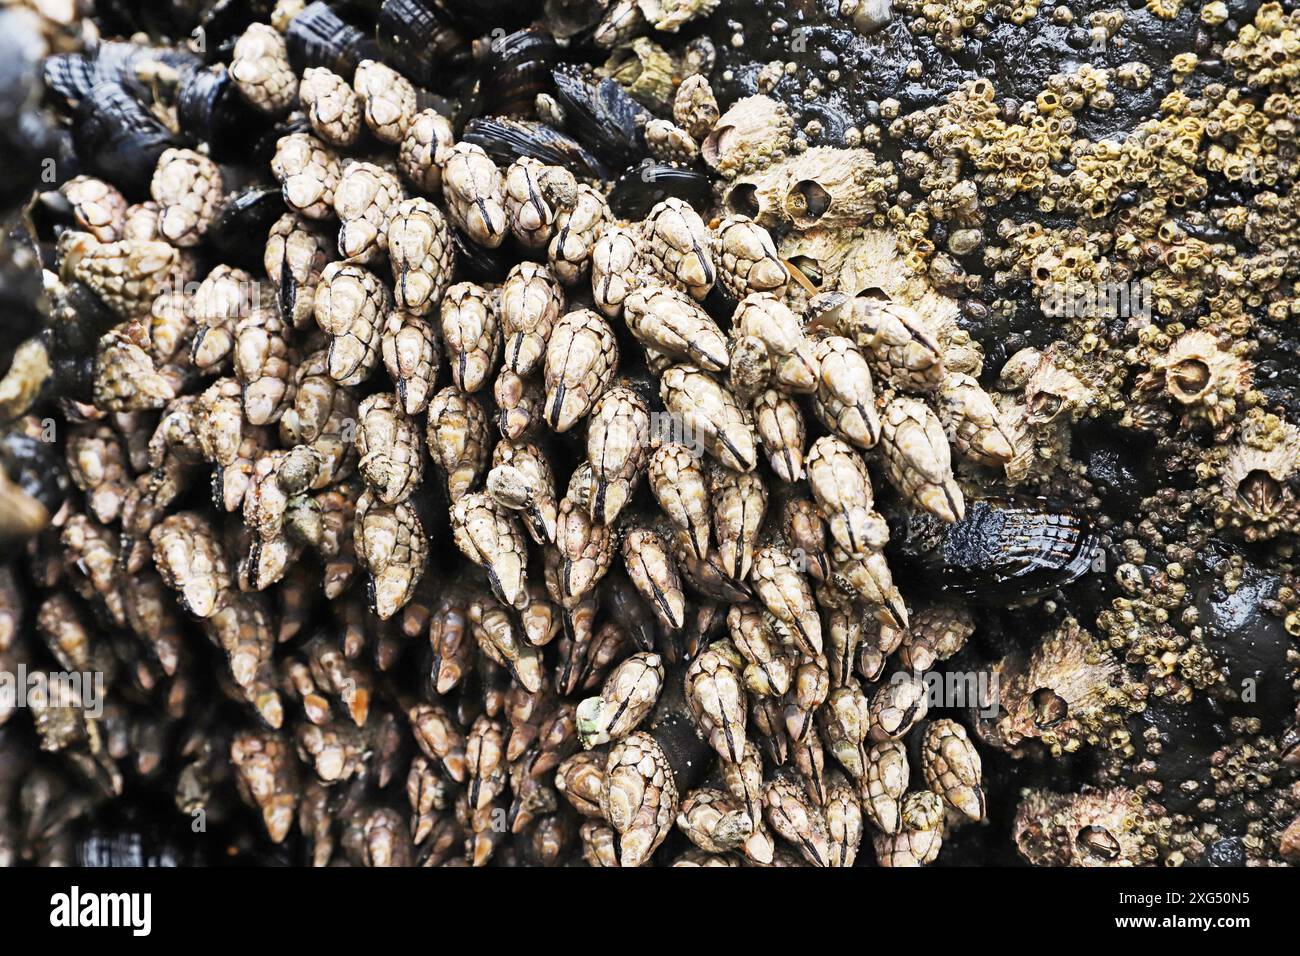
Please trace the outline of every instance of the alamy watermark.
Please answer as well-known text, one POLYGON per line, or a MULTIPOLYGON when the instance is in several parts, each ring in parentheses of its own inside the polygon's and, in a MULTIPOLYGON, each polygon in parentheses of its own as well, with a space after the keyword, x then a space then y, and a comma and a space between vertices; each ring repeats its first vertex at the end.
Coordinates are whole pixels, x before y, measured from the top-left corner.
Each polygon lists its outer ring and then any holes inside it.
POLYGON ((920 674, 900 669, 891 676, 890 683, 895 686, 917 680, 925 684, 927 695, 927 710, 938 708, 974 709, 981 717, 992 719, 999 714, 999 684, 996 672, 982 670, 968 671, 949 670, 942 673, 933 670, 920 674))
POLYGON ((1149 320, 1152 313, 1152 289, 1149 280, 1123 282, 1098 282, 1094 283, 1050 281, 1043 286, 1040 295, 1041 308, 1044 314, 1057 318, 1121 318, 1138 317, 1149 320))
POLYGON ((29 671, 24 664, 19 664, 16 671, 0 671, 0 712, 24 707, 77 708, 93 719, 102 716, 104 699, 104 676, 103 672, 29 671))

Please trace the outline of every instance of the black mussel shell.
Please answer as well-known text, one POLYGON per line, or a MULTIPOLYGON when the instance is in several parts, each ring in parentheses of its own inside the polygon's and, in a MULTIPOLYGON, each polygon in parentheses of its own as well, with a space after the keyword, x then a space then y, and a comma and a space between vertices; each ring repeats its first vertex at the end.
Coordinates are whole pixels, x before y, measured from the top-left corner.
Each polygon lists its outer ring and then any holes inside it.
POLYGON ((628 169, 616 182, 608 197, 610 207, 616 216, 629 219, 643 219, 653 206, 667 198, 674 197, 683 200, 702 212, 707 205, 710 194, 709 177, 691 169, 647 160, 628 169))
POLYGON ((309 5, 291 21, 285 33, 285 38, 292 66, 300 75, 307 67, 327 67, 350 81, 359 62, 368 59, 381 59, 379 47, 364 31, 346 21, 325 2, 318 0, 309 5))
POLYGON ((191 37, 197 43, 201 36, 201 48, 208 63, 227 61, 236 41, 253 22, 269 22, 275 6, 274 0, 218 0, 206 9, 191 37))
POLYGON ((103 42, 90 54, 60 54, 47 58, 43 68, 46 85, 70 104, 75 104, 89 97, 94 88, 103 83, 117 83, 138 101, 147 104, 155 99, 155 90, 151 77, 162 67, 181 78, 203 67, 201 58, 183 49, 147 46, 128 42, 103 42))
POLYGON ((132 201, 141 201, 147 197, 151 180, 159 157, 167 148, 177 145, 172 133, 118 83, 104 83, 95 87, 88 96, 77 104, 74 115, 73 135, 76 151, 88 171, 112 183, 132 201))
POLYGON ((439 8, 428 0, 385 0, 378 16, 376 36, 385 62, 419 86, 433 87, 441 75, 465 69, 469 56, 469 48, 464 38, 439 8))
POLYGON ((198 142, 206 143, 211 157, 217 162, 247 157, 249 141, 262 135, 269 125, 265 116, 247 105, 228 73, 222 66, 192 72, 182 81, 177 94, 177 114, 182 133, 198 142))
POLYGON ((964 518, 950 525, 919 511, 891 521, 890 558, 918 573, 928 584, 977 604, 1001 605, 1011 601, 1040 597, 1081 577, 1091 569, 1102 542, 1087 519, 1058 507, 1045 498, 1024 499, 984 499, 968 501, 964 518))
POLYGON ((52 516, 56 514, 67 497, 70 484, 61 460, 62 455, 59 444, 15 431, 0 432, 0 464, 11 481, 42 504, 52 516))
POLYGON ((254 187, 228 198, 208 231, 208 237, 223 262, 246 269, 257 269, 262 265, 264 248, 269 230, 286 211, 281 189, 269 187, 254 187))
POLYGON ((501 282, 517 260, 511 251, 505 248, 489 249, 479 245, 466 237, 459 229, 453 228, 452 235, 456 251, 456 277, 458 281, 462 280, 483 283, 494 283, 501 282))
POLYGON ((553 71, 556 98, 564 112, 570 131, 585 146, 615 166, 629 166, 645 156, 643 126, 650 116, 616 81, 607 78, 593 83, 580 68, 571 64, 562 64, 553 71))
POLYGON ((533 21, 541 11, 542 4, 537 0, 440 0, 441 5, 456 24, 473 34, 486 33, 503 30, 508 31, 533 21))
POLYGON ((480 146, 499 165, 507 165, 522 157, 531 157, 550 165, 562 166, 581 178, 604 179, 608 177, 608 168, 571 137, 539 121, 490 116, 473 119, 467 123, 460 138, 464 141, 480 146))
POLYGON ((481 87, 488 113, 517 116, 533 116, 537 94, 552 92, 552 71, 559 58, 559 49, 552 35, 544 29, 531 27, 504 36, 494 33, 489 38, 476 42, 475 51, 480 60, 481 87))

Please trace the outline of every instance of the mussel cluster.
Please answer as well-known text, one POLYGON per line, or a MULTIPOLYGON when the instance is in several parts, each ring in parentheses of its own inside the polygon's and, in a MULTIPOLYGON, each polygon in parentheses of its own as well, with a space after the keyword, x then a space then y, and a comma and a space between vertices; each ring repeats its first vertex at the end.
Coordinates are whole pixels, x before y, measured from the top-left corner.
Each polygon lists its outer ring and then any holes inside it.
MULTIPOLYGON (((1048 355, 1026 349, 992 386, 952 301, 917 281, 893 281, 899 258, 886 240, 867 264, 837 249, 838 276, 782 254, 790 237, 854 236, 892 171, 864 148, 793 150, 790 117, 778 101, 755 95, 722 109, 713 92, 708 0, 266 2, 108 5, 79 44, 50 50, 41 66, 47 107, 72 142, 68 160, 25 210, 21 244, 39 281, 40 330, 18 345, 1 388, 4 533, 24 542, 0 573, 0 669, 102 675, 74 700, 0 698, 0 862, 93 860, 113 839, 73 823, 126 808, 137 829, 169 818, 224 845, 192 856, 365 865, 853 865, 859 857, 886 866, 924 865, 990 814, 977 741, 1018 756, 1031 744, 1066 753, 1107 733, 1109 715, 1144 698, 1077 623, 997 663, 1001 700, 936 700, 933 678, 977 630, 977 607, 1038 601, 1095 570, 1106 539, 1080 511, 1020 489, 1081 408, 1083 385, 1048 355)), ((1071 800, 1044 792, 1022 806, 1014 837, 1031 862, 1150 863, 1123 789, 1071 800), (1053 825, 1075 836, 1070 859, 1052 858, 1053 825)))

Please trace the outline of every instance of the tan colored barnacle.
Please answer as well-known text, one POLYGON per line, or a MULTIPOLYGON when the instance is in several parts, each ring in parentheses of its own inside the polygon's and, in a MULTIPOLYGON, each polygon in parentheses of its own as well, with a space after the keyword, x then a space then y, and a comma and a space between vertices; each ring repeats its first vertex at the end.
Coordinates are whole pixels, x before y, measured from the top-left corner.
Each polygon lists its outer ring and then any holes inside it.
POLYGON ((246 730, 238 733, 232 741, 230 749, 230 762, 235 771, 240 794, 246 802, 260 813, 268 835, 274 844, 283 842, 292 827, 298 802, 297 764, 291 743, 279 735, 266 731, 246 730))
POLYGON ((784 482, 796 482, 804 476, 804 459, 803 446, 806 439, 806 428, 802 411, 795 399, 773 388, 769 388, 759 393, 753 400, 752 410, 756 431, 766 453, 772 470, 784 482))
POLYGON ((968 738, 964 727, 949 719, 938 719, 926 725, 921 748, 921 770, 927 786, 936 793, 954 810, 977 822, 985 817, 985 799, 981 781, 981 762, 978 752, 968 738))
POLYGON ((547 346, 544 367, 545 397, 544 418, 556 432, 565 432, 587 414, 608 385, 618 365, 618 348, 612 329, 598 314, 586 309, 567 312, 556 325, 547 346))
POLYGON ((649 652, 639 652, 625 659, 613 670, 605 681, 600 694, 582 701, 576 710, 577 732, 582 745, 587 749, 628 736, 649 715, 657 700, 664 681, 664 665, 659 655, 649 652))
POLYGON ((897 834, 902 826, 901 805, 910 777, 906 746, 899 740, 887 740, 872 744, 867 753, 866 772, 860 782, 863 809, 869 819, 884 834, 897 834))
POLYGON ((636 231, 631 227, 610 223, 604 227, 592 248, 591 259, 591 272, 593 296, 596 306, 607 316, 614 318, 621 316, 626 297, 639 283, 641 265, 640 240, 636 231))
POLYGON ((508 439, 497 443, 492 455, 492 468, 487 477, 486 490, 498 503, 511 510, 521 512, 525 520, 525 528, 537 544, 554 543, 558 510, 554 475, 544 454, 533 444, 516 444, 508 439))
POLYGON ((502 369, 494 383, 493 394, 497 407, 497 425, 503 437, 513 441, 521 438, 540 424, 545 397, 540 375, 523 377, 508 369, 502 369))
POLYGON ((276 298, 282 317, 296 329, 307 328, 314 319, 314 298, 324 268, 334 257, 333 243, 324 233, 290 212, 276 221, 269 232, 263 260, 266 273, 276 291, 276 298))
POLYGON ((148 316, 157 297, 164 292, 180 273, 180 252, 168 242, 126 239, 102 244, 88 233, 67 232, 59 238, 60 275, 82 281, 115 313, 125 319, 142 319, 148 316))
POLYGON ((253 311, 254 298, 260 291, 251 275, 243 270, 222 264, 215 267, 199 285, 194 295, 193 306, 197 328, 191 347, 191 359, 195 367, 201 370, 216 369, 233 351, 236 325, 253 311))
POLYGON ((231 593, 232 581, 224 552, 214 530, 205 518, 194 512, 182 512, 166 517, 150 534, 155 563, 162 578, 177 594, 183 608, 195 617, 206 618, 215 614, 231 593))
POLYGON ((832 431, 861 448, 873 448, 880 439, 881 421, 876 409, 870 370, 860 351, 848 338, 831 336, 819 340, 814 351, 814 358, 818 372, 818 382, 814 405, 818 418, 832 431))
POLYGON ((446 154, 454 144, 454 135, 449 120, 431 108, 417 112, 408 125, 399 149, 398 166, 401 173, 418 189, 427 194, 436 195, 442 191, 442 168, 446 154))
POLYGON ((907 631, 899 650, 899 663, 917 672, 927 672, 934 664, 948 659, 958 652, 975 630, 974 618, 970 611, 962 605, 947 603, 926 604, 911 613, 907 631))
POLYGON ((333 379, 343 385, 356 385, 368 378, 378 361, 381 331, 391 306, 391 294, 377 276, 360 265, 336 262, 326 267, 316 293, 314 307, 317 324, 331 339, 328 355, 328 371, 333 379))
POLYGON ((338 236, 338 246, 341 257, 347 262, 370 264, 377 262, 388 248, 388 228, 391 217, 405 196, 399 179, 387 169, 371 163, 358 161, 349 163, 343 168, 333 195, 333 211, 341 223, 338 236))
POLYGON ((738 472, 722 467, 714 467, 709 474, 709 487, 712 507, 714 536, 717 543, 717 554, 726 573, 735 580, 742 581, 748 577, 752 563, 755 544, 766 513, 767 501, 767 489, 762 479, 755 472, 738 472))
POLYGON ((1251 363, 1220 346, 1212 333, 1196 329, 1185 333, 1174 342, 1163 362, 1165 390, 1195 416, 1202 417, 1213 427, 1218 427, 1235 412, 1238 398, 1250 388, 1253 373, 1251 363))
POLYGON ((878 834, 873 838, 878 862, 882 867, 915 867, 927 865, 936 859, 941 848, 944 829, 944 812, 942 800, 933 792, 926 790, 907 793, 901 801, 900 813, 901 827, 895 834, 878 834))
POLYGON ((784 392, 812 394, 818 390, 819 378, 819 365, 813 345, 804 336, 800 322, 791 310, 773 294, 765 292, 750 293, 740 303, 733 316, 733 334, 743 338, 754 338, 761 342, 766 350, 772 385, 784 392))
POLYGON ((936 404, 940 420, 951 445, 963 457, 977 464, 992 466, 1004 465, 1015 457, 1015 447, 1008 429, 1004 426, 994 401, 973 377, 964 373, 946 372, 936 394, 936 404))
POLYGON ((664 442, 651 455, 647 470, 651 489, 662 510, 676 526, 686 532, 696 556, 703 560, 708 553, 710 536, 709 497, 702 468, 698 456, 692 454, 688 447, 680 443, 664 442))
POLYGON ((888 683, 880 687, 872 698, 870 707, 871 721, 870 739, 875 742, 900 739, 914 726, 925 717, 928 709, 928 685, 918 676, 900 670, 894 674, 888 683))
POLYGON ((440 306, 441 330, 454 382, 463 391, 473 393, 482 387, 495 370, 500 359, 502 343, 497 297, 485 289, 472 283, 464 282, 450 286, 440 306))
POLYGON ((831 563, 826 538, 826 527, 817 506, 806 497, 789 496, 782 507, 781 527, 787 542, 793 547, 796 557, 802 557, 808 573, 818 581, 826 581, 831 573, 831 563))
POLYGON ((176 395, 177 384, 156 368, 147 350, 148 334, 143 322, 125 322, 111 329, 101 337, 96 350, 92 391, 95 407, 106 412, 127 412, 161 408, 176 395))
POLYGON ((751 471, 757 464, 755 438, 750 417, 728 389, 704 371, 692 365, 675 365, 666 370, 660 380, 660 394, 669 411, 679 419, 684 434, 699 442, 723 465, 738 471, 751 471))
POLYGON ((686 624, 686 600, 669 546, 659 534, 648 529, 638 528, 633 530, 624 538, 622 550, 624 564, 630 579, 662 626, 673 631, 681 629, 686 624))
POLYGON ((486 416, 477 398, 449 385, 435 394, 429 405, 427 424, 427 443, 430 455, 446 476, 449 498, 454 502, 475 486, 486 470, 490 440, 486 416))
POLYGON ((768 231, 745 215, 729 215, 713 229, 713 250, 720 280, 727 291, 736 299, 743 299, 752 293, 765 292, 780 296, 789 278, 789 274, 781 261, 768 231))
POLYGON ((893 485, 908 499, 946 522, 955 522, 963 517, 965 508, 963 495, 952 474, 949 445, 941 424, 929 407, 914 399, 897 397, 886 407, 882 420, 881 445, 886 474, 893 485))
POLYGON ((349 390, 330 376, 327 350, 321 350, 308 355, 296 369, 293 403, 280 418, 280 438, 287 445, 306 444, 321 455, 323 465, 313 487, 320 489, 346 476, 355 462, 355 437, 356 403, 349 390))
POLYGON ((388 505, 405 500, 419 483, 423 475, 424 448, 417 423, 408 417, 397 407, 393 396, 389 393, 377 393, 366 398, 359 404, 356 438, 360 458, 358 469, 380 502, 388 505))
POLYGON ((368 488, 358 500, 355 519, 355 544, 358 561, 371 575, 370 594, 375 613, 382 620, 388 620, 410 601, 423 574, 427 559, 428 539, 413 508, 407 503, 381 504, 368 488))
MULTIPOLYGON (((540 649, 523 639, 524 635, 509 610, 490 595, 486 594, 470 602, 469 617, 476 642, 485 656, 510 672, 516 683, 529 694, 535 694, 541 690, 544 673, 540 649)), ((478 768, 471 732, 471 746, 467 749, 472 771, 478 768)))
POLYGON ((487 494, 475 492, 456 498, 451 511, 453 535, 458 548, 472 561, 485 569, 494 592, 508 606, 520 608, 527 604, 526 580, 527 548, 523 533, 511 511, 503 507, 487 494))
POLYGON ((700 72, 685 78, 679 86, 674 98, 673 107, 673 115, 675 122, 699 142, 707 137, 720 116, 718 104, 706 76, 700 72))
POLYGON ((725 371, 729 362, 726 338, 711 317, 690 297, 674 288, 656 284, 645 284, 633 291, 624 299, 624 314, 628 328, 640 342, 663 353, 692 362, 706 370, 716 372, 725 371))
POLYGON ((743 660, 729 641, 723 640, 712 644, 689 665, 685 677, 685 696, 697 723, 713 748, 724 759, 736 764, 740 761, 745 748, 747 712, 746 695, 742 678, 743 660))
POLYGON ((89 425, 75 426, 67 440, 66 457, 69 473, 77 487, 86 493, 88 508, 101 523, 110 523, 116 520, 121 511, 131 481, 123 443, 114 430, 106 425, 89 425))
POLYGON ((270 308, 256 309, 236 323, 234 331, 233 364, 235 375, 242 385, 244 414, 250 426, 265 425, 277 422, 293 397, 288 332, 278 313, 270 308))
POLYGON ((863 295, 849 297, 841 293, 829 293, 815 297, 809 306, 814 316, 812 323, 835 330, 839 334, 851 338, 867 358, 877 376, 894 387, 908 391, 931 392, 939 386, 944 374, 943 350, 938 331, 925 313, 885 298, 863 295))
POLYGON ((324 67, 308 67, 302 74, 299 90, 300 101, 306 112, 314 133, 325 142, 338 147, 346 147, 354 144, 362 131, 361 97, 344 78, 324 67))
POLYGON ((416 111, 416 90, 407 79, 383 63, 373 60, 363 60, 357 65, 353 82, 356 92, 363 98, 365 123, 378 140, 394 145, 401 142, 416 111))
POLYGON ((529 375, 545 357, 547 343, 564 307, 564 294, 555 274, 549 267, 531 262, 523 262, 511 268, 501 288, 500 311, 505 347, 505 367, 520 375, 529 375))
POLYGON ((619 864, 626 867, 639 866, 647 860, 671 830, 677 810, 678 795, 671 766, 660 745, 648 734, 638 731, 613 745, 609 753, 602 781, 600 804, 604 816, 617 835, 613 845, 619 864))
POLYGON ((239 91, 248 103, 264 113, 275 115, 288 111, 298 97, 299 79, 290 64, 285 38, 269 24, 255 22, 250 25, 235 43, 229 73, 239 91))
POLYGON ((698 213, 682 200, 672 197, 655 205, 641 224, 642 241, 640 246, 645 262, 661 277, 682 287, 696 299, 703 299, 713 285, 716 275, 709 233, 698 213))
POLYGON ((440 350, 436 331, 428 320, 395 309, 386 319, 381 342, 381 352, 386 370, 395 383, 399 405, 407 415, 417 415, 427 408, 437 378, 440 365, 440 350))
POLYGON ((573 609, 591 592, 608 571, 612 561, 614 549, 613 537, 607 527, 590 519, 587 507, 567 493, 559 505, 554 548, 547 551, 548 588, 554 583, 551 597, 566 608, 573 609))
POLYGON ((561 209, 556 216, 554 232, 548 247, 548 262, 558 279, 566 285, 576 285, 589 271, 594 248, 599 237, 611 217, 607 202, 603 194, 587 184, 579 184, 571 207, 561 209))
POLYGON ((572 173, 560 166, 549 166, 532 157, 521 157, 507 167, 503 179, 504 201, 506 214, 512 233, 527 249, 538 250, 546 247, 551 240, 559 211, 572 206, 577 197, 577 183, 572 173))
POLYGON ((822 518, 826 521, 833 539, 840 548, 851 555, 882 550, 888 539, 888 529, 883 519, 873 508, 873 490, 864 460, 853 448, 843 441, 832 436, 825 436, 818 439, 809 450, 807 464, 809 483, 822 518))
POLYGON ((69 180, 60 187, 60 191, 72 207, 74 217, 79 227, 93 235, 99 242, 113 242, 123 237, 128 208, 125 198, 113 185, 91 176, 79 175, 69 180))
POLYGON ((1293 529, 1300 512, 1300 502, 1295 491, 1297 469, 1300 464, 1300 429, 1276 416, 1252 413, 1242 428, 1239 440, 1230 450, 1219 481, 1220 493, 1215 509, 1223 516, 1220 521, 1241 529, 1248 540, 1262 540, 1293 529))
POLYGON ((806 862, 818 867, 830 866, 831 846, 824 819, 819 807, 813 804, 805 789, 784 772, 767 783, 763 790, 765 817, 774 832, 799 849, 806 862))
POLYGON ((631 496, 644 468, 650 442, 650 417, 644 402, 630 387, 616 385, 607 390, 596 402, 589 418, 586 448, 596 486, 590 507, 593 519, 611 526, 631 496))
POLYGON ((453 277, 455 261, 454 244, 446 219, 434 204, 417 197, 399 202, 393 209, 386 227, 386 241, 394 278, 394 298, 399 308, 416 316, 427 315, 438 306, 453 277))
MULTIPOLYGON (((728 179, 738 173, 761 168, 789 153, 793 130, 793 120, 785 105, 772 97, 757 95, 737 100, 714 124, 701 143, 701 153, 706 163, 728 179)), ((698 101, 702 94, 691 91, 687 102, 698 101)), ((693 119, 699 106, 684 118, 693 119)))
POLYGON ((330 217, 334 212, 335 194, 341 178, 341 170, 337 159, 324 143, 307 133, 291 133, 278 140, 270 168, 281 185, 286 205, 292 210, 309 219, 320 220, 330 217))
POLYGON ((822 653, 822 626, 810 585, 800 567, 786 550, 771 545, 755 553, 750 579, 755 593, 782 628, 782 634, 807 655, 816 656, 822 653))
POLYGON ((223 183, 220 171, 214 162, 203 154, 187 149, 167 149, 159 158, 151 183, 150 189, 153 200, 159 204, 158 229, 161 237, 179 247, 187 247, 199 244, 215 217, 223 198, 223 183))
POLYGON ((454 223, 478 244, 490 248, 496 248, 503 242, 508 232, 508 219, 505 208, 504 183, 500 172, 480 146, 462 142, 447 150, 442 161, 442 185, 449 213, 454 223))

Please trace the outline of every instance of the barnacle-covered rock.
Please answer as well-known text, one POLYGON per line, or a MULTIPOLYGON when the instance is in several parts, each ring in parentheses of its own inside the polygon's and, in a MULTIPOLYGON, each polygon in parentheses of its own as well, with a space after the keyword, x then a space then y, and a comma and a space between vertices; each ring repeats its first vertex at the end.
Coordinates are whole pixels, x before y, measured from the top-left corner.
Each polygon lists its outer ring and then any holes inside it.
MULTIPOLYGON (((768 96, 758 95, 738 100, 714 122, 701 144, 701 153, 705 161, 727 179, 740 173, 760 169, 786 156, 790 150, 793 128, 793 119, 784 104, 768 96)), ((699 127, 702 91, 690 90, 681 109, 690 123, 687 130, 699 127)), ((703 100, 706 112, 708 100, 703 100)))
MULTIPOLYGON (((878 163, 873 153, 863 148, 846 149, 819 146, 754 172, 742 172, 728 185, 723 204, 728 211, 749 216, 765 227, 786 223, 801 231, 817 227, 831 230, 856 226, 886 208, 885 198, 898 181, 889 163, 878 163)), ((773 135, 772 119, 763 115, 756 145, 751 146, 737 135, 738 126, 728 132, 724 115, 701 149, 707 161, 711 152, 710 141, 725 147, 730 139, 736 143, 735 153, 757 148, 761 155, 770 155, 769 143, 781 144, 782 138, 773 135)))
POLYGON ((1088 788, 1078 793, 1057 793, 1041 789, 1028 791, 1018 808, 1013 825, 1013 837, 1022 856, 1033 865, 1103 867, 1149 865, 1155 858, 1156 850, 1147 837, 1149 815, 1140 798, 1135 792, 1121 788, 1098 790, 1088 788))
POLYGON ((1219 493, 1215 503, 1217 525, 1238 528, 1247 540, 1265 540, 1280 533, 1294 531, 1300 511, 1296 490, 1297 468, 1300 464, 1300 429, 1272 415, 1253 413, 1245 422, 1238 441, 1228 452, 1218 483, 1219 493))

